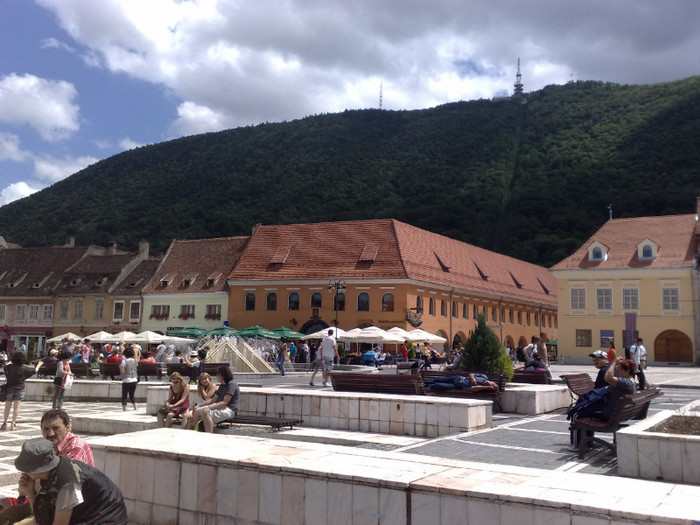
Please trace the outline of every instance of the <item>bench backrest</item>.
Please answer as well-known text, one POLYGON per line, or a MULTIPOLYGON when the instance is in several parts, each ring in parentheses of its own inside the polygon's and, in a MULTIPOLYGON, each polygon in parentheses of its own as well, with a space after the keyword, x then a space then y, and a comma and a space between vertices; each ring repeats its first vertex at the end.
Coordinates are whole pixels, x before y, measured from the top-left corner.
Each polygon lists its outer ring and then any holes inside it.
POLYGON ((120 368, 120 364, 103 362, 99 364, 100 372, 103 376, 119 376, 121 373, 120 368))
POLYGON ((642 419, 646 418, 647 413, 651 400, 662 394, 660 388, 653 388, 633 394, 628 394, 618 399, 610 412, 609 421, 623 422, 632 419, 642 419))
POLYGON ((579 396, 593 389, 595 384, 591 377, 586 373, 580 373, 576 374, 568 374, 560 376, 569 389, 574 395, 579 396))
POLYGON ((56 373, 58 363, 44 363, 39 369, 37 373, 40 376, 54 376, 56 373))
POLYGON ((506 380, 507 379, 505 374, 493 373, 474 372, 454 371, 450 370, 444 371, 422 370, 421 375, 424 380, 442 377, 458 375, 467 376, 471 373, 475 373, 482 374, 488 377, 489 380, 498 384, 499 388, 499 392, 503 392, 505 390, 506 380))
POLYGON ((156 375, 161 372, 161 363, 137 363, 137 374, 146 376, 151 375, 156 375))
POLYGON ((71 372, 76 376, 83 376, 87 377, 91 375, 91 366, 89 363, 85 363, 81 362, 82 363, 71 363, 69 364, 71 372))
POLYGON ((522 370, 515 370, 513 378, 510 380, 514 382, 536 384, 551 384, 551 373, 547 370, 534 370, 530 371, 522 370))
POLYGON ((364 373, 337 372, 331 372, 330 376, 333 387, 335 391, 369 392, 376 393, 384 393, 410 395, 421 395, 425 394, 422 380, 420 376, 411 374, 401 375, 372 374, 364 373))

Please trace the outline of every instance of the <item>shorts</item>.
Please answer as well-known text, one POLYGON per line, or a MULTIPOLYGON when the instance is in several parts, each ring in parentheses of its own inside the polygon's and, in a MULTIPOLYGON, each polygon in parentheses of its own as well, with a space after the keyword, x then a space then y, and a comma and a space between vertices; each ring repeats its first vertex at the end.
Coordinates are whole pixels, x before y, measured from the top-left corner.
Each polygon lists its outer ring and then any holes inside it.
POLYGON ((333 357, 329 358, 325 357, 323 357, 323 361, 322 366, 323 371, 331 371, 333 367, 333 357))
POLYGON ((223 408, 210 410, 210 414, 214 423, 215 424, 227 420, 232 419, 236 417, 237 413, 236 411, 228 407, 223 408))
POLYGON ((18 392, 8 392, 6 395, 6 401, 10 402, 13 401, 24 401, 25 397, 25 390, 18 392))

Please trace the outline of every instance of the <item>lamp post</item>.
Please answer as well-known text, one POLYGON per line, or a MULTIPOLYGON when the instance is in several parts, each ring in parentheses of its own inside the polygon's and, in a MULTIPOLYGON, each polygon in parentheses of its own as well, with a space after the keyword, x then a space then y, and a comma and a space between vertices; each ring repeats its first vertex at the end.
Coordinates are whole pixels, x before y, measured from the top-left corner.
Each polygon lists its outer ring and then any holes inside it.
POLYGON ((342 279, 330 279, 328 286, 328 290, 335 291, 333 302, 334 300, 335 320, 334 322, 336 329, 338 328, 338 299, 337 297, 340 292, 346 290, 347 288, 345 281, 342 279))

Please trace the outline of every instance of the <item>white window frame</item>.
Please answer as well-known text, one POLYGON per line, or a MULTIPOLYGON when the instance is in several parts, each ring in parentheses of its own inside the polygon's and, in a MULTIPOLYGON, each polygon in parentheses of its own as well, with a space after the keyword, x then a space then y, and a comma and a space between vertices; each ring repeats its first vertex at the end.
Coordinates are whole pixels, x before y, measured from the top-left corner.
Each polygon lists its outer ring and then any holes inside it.
POLYGON ((141 300, 131 300, 129 306, 129 322, 138 322, 141 317, 141 300), (133 311, 136 306, 138 309, 137 314, 138 315, 134 316, 134 311, 133 311))
POLYGON ((22 304, 18 304, 17 306, 16 304, 16 320, 20 321, 21 320, 25 320, 26 314, 26 305, 22 304))
POLYGON ((579 286, 572 286, 570 289, 570 307, 571 311, 586 311, 586 288, 579 286))
POLYGON ((635 287, 622 287, 622 302, 623 310, 628 311, 639 311, 639 288, 635 287))
POLYGON ((95 319, 102 319, 104 316, 104 308, 105 300, 102 298, 96 298, 95 301, 95 319))
POLYGON ((611 287, 597 287, 596 290, 596 307, 598 311, 613 311, 613 291, 611 287))
POLYGON ((680 312, 680 288, 676 286, 667 286, 662 286, 662 311, 665 313, 676 313, 680 312))
POLYGON ((124 320, 125 308, 125 301, 123 300, 115 300, 113 303, 113 321, 118 321, 120 322, 124 320), (121 309, 121 316, 117 317, 117 306, 120 305, 121 309))
POLYGON ((47 321, 48 321, 52 320, 53 316, 53 312, 54 306, 53 304, 44 304, 43 307, 42 316, 42 320, 47 321))
POLYGON ((4 320, 6 316, 6 305, 4 304, 0 304, 0 319, 4 320))
POLYGON ((61 299, 60 301, 59 318, 62 319, 68 319, 69 309, 70 305, 68 299, 61 299))
POLYGON ((28 316, 28 320, 33 321, 38 321, 39 317, 39 305, 29 305, 28 316))
POLYGON ((81 298, 75 298, 74 301, 74 312, 73 319, 81 319, 83 318, 84 306, 84 300, 81 298))

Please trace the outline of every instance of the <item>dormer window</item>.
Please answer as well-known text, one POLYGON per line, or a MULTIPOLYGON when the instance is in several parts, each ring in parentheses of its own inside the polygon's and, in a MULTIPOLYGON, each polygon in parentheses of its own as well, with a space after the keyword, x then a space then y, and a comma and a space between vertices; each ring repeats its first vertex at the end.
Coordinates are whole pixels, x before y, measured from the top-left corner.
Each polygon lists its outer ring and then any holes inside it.
POLYGON ((646 238, 641 242, 637 245, 637 254, 639 260, 644 260, 649 261, 657 259, 658 253, 659 245, 650 239, 646 238))
POLYGON ((608 247, 601 243, 597 241, 588 246, 588 257, 589 261, 597 262, 601 262, 607 260, 608 252, 608 247))
POLYGON ((161 287, 167 287, 172 281, 174 277, 171 273, 162 277, 159 282, 161 287))

